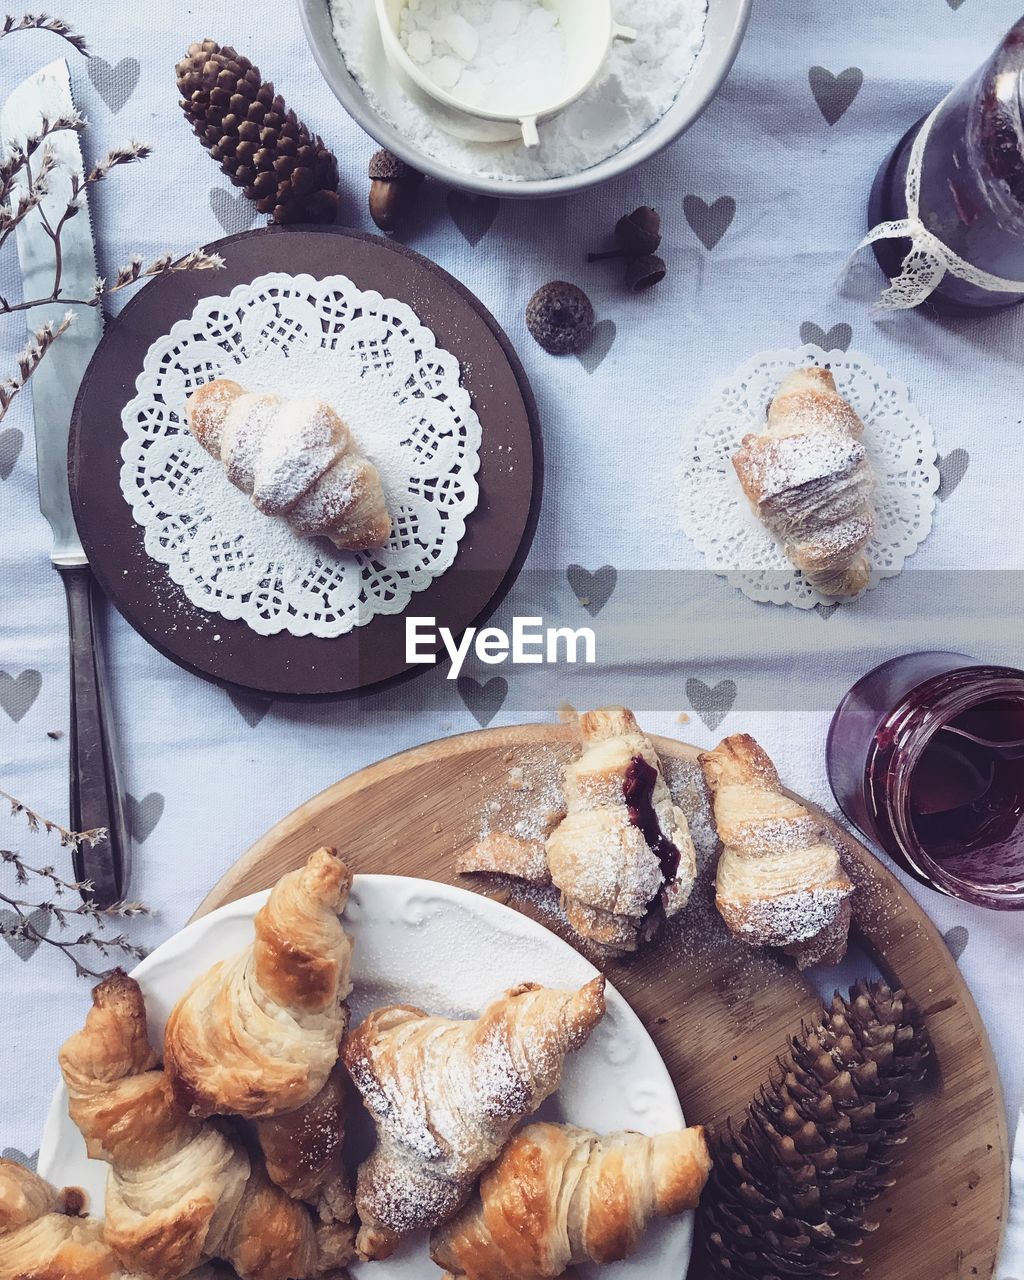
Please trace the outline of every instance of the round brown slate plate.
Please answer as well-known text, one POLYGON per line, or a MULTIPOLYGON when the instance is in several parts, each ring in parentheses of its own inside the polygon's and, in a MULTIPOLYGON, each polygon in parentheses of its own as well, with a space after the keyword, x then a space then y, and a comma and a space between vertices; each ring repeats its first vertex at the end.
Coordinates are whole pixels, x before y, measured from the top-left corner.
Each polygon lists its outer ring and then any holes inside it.
POLYGON ((201 297, 222 294, 269 271, 349 276, 357 286, 406 301, 462 366, 464 383, 482 424, 478 507, 470 517, 453 566, 410 601, 417 615, 432 617, 456 635, 490 615, 504 597, 522 566, 535 530, 542 485, 542 442, 532 391, 510 341, 483 305, 447 272, 404 246, 346 229, 271 229, 228 237, 207 246, 225 259, 224 271, 174 273, 154 279, 126 307, 98 347, 79 394, 72 422, 69 463, 72 500, 80 536, 98 581, 129 623, 161 652, 190 671, 213 680, 280 697, 341 697, 430 669, 405 663, 404 617, 379 615, 366 625, 335 639, 256 634, 246 624, 195 608, 162 565, 146 555, 142 532, 120 490, 121 412, 132 395, 148 349, 177 319, 190 315, 201 297))

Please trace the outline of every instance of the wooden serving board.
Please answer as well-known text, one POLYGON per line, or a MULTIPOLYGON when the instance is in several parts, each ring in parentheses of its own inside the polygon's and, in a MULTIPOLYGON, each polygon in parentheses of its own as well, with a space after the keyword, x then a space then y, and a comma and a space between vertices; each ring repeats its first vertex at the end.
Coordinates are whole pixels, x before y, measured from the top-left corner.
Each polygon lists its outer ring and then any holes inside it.
MULTIPOLYGON (((932 1086, 918 1109, 895 1186, 875 1209, 881 1228, 865 1242, 865 1266, 857 1274, 877 1280, 987 1280, 994 1270, 1006 1216, 1009 1180, 1007 1127, 1001 1088, 986 1031, 947 945, 916 902, 870 852, 825 815, 821 815, 839 842, 856 887, 856 939, 890 981, 905 986, 923 1008, 937 1057, 932 1086)), ((544 805, 572 747, 572 733, 565 726, 535 725, 484 731, 438 741, 384 760, 343 780, 298 808, 252 847, 210 893, 197 915, 270 885, 322 843, 338 847, 355 871, 404 874, 475 888, 537 917, 579 947, 579 940, 563 928, 558 913, 534 890, 523 896, 497 880, 457 875, 455 858, 478 838, 483 820, 498 828, 526 812, 524 804, 544 805)), ((710 906, 710 865, 677 929, 636 957, 602 966, 648 1028, 672 1075, 688 1122, 714 1124, 740 1114, 805 1016, 813 1016, 820 1002, 811 983, 784 960, 745 948, 729 939, 710 906)), ((664 739, 655 739, 672 781, 692 773, 698 749, 664 739)), ((711 1273, 698 1243, 690 1273, 691 1280, 703 1280, 711 1273)), ((689 804, 698 793, 691 780, 689 804)))

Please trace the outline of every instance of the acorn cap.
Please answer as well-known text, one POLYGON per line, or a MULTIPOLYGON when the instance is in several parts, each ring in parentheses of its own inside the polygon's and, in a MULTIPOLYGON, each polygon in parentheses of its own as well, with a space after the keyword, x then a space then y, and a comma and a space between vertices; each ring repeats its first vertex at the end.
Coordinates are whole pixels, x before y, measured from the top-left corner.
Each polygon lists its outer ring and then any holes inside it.
POLYGON ((627 286, 631 292, 638 293, 644 291, 660 282, 666 276, 667 268, 663 259, 655 255, 650 255, 632 260, 627 263, 625 276, 627 286))
POLYGON ((660 246, 661 240, 660 226, 661 222, 660 215, 652 207, 642 206, 619 219, 615 231, 616 244, 627 258, 637 258, 654 254, 660 246))
POLYGON ((368 176, 375 181, 396 181, 403 180, 422 181, 423 175, 388 150, 384 149, 377 151, 370 159, 368 169, 368 176))
POLYGON ((526 308, 526 322, 531 335, 549 353, 557 355, 574 354, 583 350, 591 340, 594 327, 594 314, 592 305, 586 294, 576 286, 564 281, 553 281, 541 287, 533 294, 526 308))

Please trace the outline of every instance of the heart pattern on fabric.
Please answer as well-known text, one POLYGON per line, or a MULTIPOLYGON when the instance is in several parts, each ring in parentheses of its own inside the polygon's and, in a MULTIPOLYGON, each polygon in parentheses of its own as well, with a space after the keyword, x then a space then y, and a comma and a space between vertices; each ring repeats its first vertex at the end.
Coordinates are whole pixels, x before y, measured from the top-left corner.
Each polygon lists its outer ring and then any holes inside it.
POLYGON ((805 321, 800 326, 800 336, 802 343, 816 345, 826 352, 837 350, 844 352, 848 352, 853 336, 852 327, 847 323, 836 323, 827 332, 815 322, 805 321))
POLYGON ((35 1172, 37 1167, 39 1151, 30 1156, 14 1147, 5 1147, 0 1153, 0 1159, 11 1161, 15 1162, 32 1171, 35 1172))
POLYGON ((816 613, 825 621, 829 621, 839 607, 838 603, 825 604, 820 602, 814 606, 816 613))
POLYGON ((737 687, 734 681, 726 678, 710 688, 702 679, 691 678, 686 681, 686 691, 689 701, 701 720, 712 732, 716 730, 733 706, 737 695, 737 687))
POLYGON ((835 125, 849 109, 859 93, 864 81, 864 73, 860 68, 850 67, 836 75, 822 66, 813 66, 808 73, 810 88, 823 117, 830 126, 835 125))
POLYGON ((947 0, 947 3, 951 10, 956 11, 961 7, 965 0, 947 0))
POLYGON ((151 792, 141 800, 137 800, 132 794, 126 793, 124 797, 125 818, 129 831, 136 842, 143 843, 152 833, 163 814, 165 806, 165 799, 160 793, 151 792))
POLYGON ((731 196, 720 196, 710 204, 697 195, 687 195, 683 202, 684 214, 691 228, 708 250, 713 249, 721 240, 733 222, 736 211, 736 200, 731 196))
POLYGON ((226 234, 232 234, 248 230, 256 222, 257 210, 252 201, 241 191, 234 193, 222 187, 214 187, 209 194, 209 201, 212 211, 226 234))
POLYGON ((231 702, 250 728, 255 728, 262 722, 272 705, 272 700, 261 698, 253 695, 227 690, 228 696, 231 702))
POLYGON ((947 930, 943 937, 954 959, 958 962, 969 942, 969 931, 965 926, 957 925, 947 930))
POLYGON ((567 570, 567 579, 570 587, 580 603, 592 616, 596 616, 607 603, 615 589, 617 581, 617 571, 612 565, 605 565, 592 572, 577 564, 571 564, 567 570))
POLYGON ((504 704, 508 691, 508 683, 503 677, 496 676, 483 683, 470 677, 460 677, 457 682, 458 693, 467 708, 482 727, 489 725, 504 704))
POLYGON ((613 320, 605 319, 595 324, 591 341, 584 351, 577 353, 577 358, 589 375, 593 374, 601 365, 613 346, 617 335, 617 329, 613 320))
POLYGON ((140 76, 140 64, 135 57, 125 57, 113 65, 97 55, 91 55, 87 62, 88 75, 99 96, 112 113, 116 114, 123 108, 136 89, 140 76))
POLYGON ((940 478, 940 482, 937 494, 940 501, 944 501, 952 495, 960 484, 968 469, 970 458, 968 452, 962 448, 956 448, 946 455, 937 458, 937 467, 940 478))
POLYGON ((0 706, 15 724, 23 719, 36 700, 40 691, 42 680, 40 672, 33 669, 25 669, 16 678, 5 671, 0 670, 0 706))
POLYGON ((500 202, 496 197, 486 196, 473 197, 463 191, 451 190, 447 197, 447 207, 454 224, 470 246, 475 248, 493 226, 500 208, 500 202))
POLYGON ((0 480, 6 481, 11 475, 19 457, 24 443, 23 433, 18 428, 8 428, 0 431, 0 480))
MULTIPOLYGON (((41 944, 40 938, 12 938, 4 932, 4 940, 13 952, 23 961, 29 961, 41 944)), ((52 915, 40 907, 27 915, 27 922, 38 935, 48 936, 52 923, 52 915)), ((6 930, 21 923, 21 918, 15 911, 4 910, 0 912, 0 928, 6 930)))

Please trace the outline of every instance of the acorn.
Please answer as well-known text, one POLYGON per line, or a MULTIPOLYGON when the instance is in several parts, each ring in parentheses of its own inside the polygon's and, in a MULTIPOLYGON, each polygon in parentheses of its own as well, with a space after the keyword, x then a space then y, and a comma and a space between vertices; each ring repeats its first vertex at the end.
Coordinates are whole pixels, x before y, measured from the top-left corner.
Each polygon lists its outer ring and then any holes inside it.
POLYGON ((532 336, 549 353, 557 355, 577 354, 587 346, 592 338, 594 326, 594 312, 589 297, 577 286, 564 281, 553 281, 541 287, 533 294, 526 308, 526 324, 532 336))
POLYGON ((639 293, 645 291, 658 283, 665 277, 667 270, 664 260, 658 256, 653 254, 631 260, 627 264, 625 274, 626 285, 632 293, 639 293))
POLYGON ((654 255, 661 244, 660 215, 653 208, 642 206, 618 220, 615 230, 616 249, 601 253, 588 254, 588 261, 600 261, 615 258, 630 260, 654 255))
POLYGON ((414 205, 417 191, 425 176, 388 150, 379 150, 370 159, 368 173, 371 180, 368 203, 371 216, 377 227, 386 232, 393 231, 408 214, 414 205))

